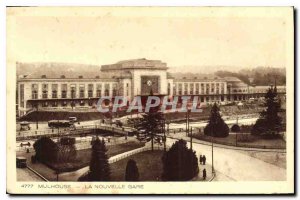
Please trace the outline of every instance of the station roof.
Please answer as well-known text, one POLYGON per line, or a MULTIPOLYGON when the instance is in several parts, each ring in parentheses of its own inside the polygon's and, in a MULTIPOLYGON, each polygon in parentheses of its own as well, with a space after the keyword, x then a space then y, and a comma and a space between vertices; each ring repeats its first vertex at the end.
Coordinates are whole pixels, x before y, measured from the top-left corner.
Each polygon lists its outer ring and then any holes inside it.
POLYGON ((126 78, 131 78, 131 72, 123 71, 119 73, 114 72, 104 72, 100 71, 100 66, 94 65, 77 64, 65 63, 17 63, 17 73, 19 79, 103 79, 126 78))
POLYGON ((101 67, 101 71, 115 70, 132 69, 156 69, 167 70, 167 64, 159 60, 149 60, 145 58, 139 58, 141 59, 137 59, 123 60, 118 62, 114 64, 102 65, 101 67))

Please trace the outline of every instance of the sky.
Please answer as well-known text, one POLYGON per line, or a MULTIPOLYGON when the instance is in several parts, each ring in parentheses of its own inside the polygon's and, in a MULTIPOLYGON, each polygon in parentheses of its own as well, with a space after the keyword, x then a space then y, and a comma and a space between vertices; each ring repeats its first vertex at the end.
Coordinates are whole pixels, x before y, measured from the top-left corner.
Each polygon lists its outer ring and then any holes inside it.
POLYGON ((23 62, 58 62, 92 64, 99 65, 115 63, 121 60, 138 58, 157 59, 167 63, 170 68, 179 71, 190 71, 196 68, 206 73, 217 69, 230 70, 234 71, 247 67, 267 66, 280 67, 286 67, 286 19, 281 17, 241 16, 236 17, 233 12, 224 16, 222 13, 213 15, 207 14, 198 15, 193 10, 189 16, 188 10, 168 11, 161 9, 156 12, 148 12, 144 9, 135 9, 131 12, 127 8, 126 13, 119 9, 106 10, 99 8, 90 10, 78 9, 68 9, 66 13, 61 8, 57 13, 55 9, 43 9, 33 13, 28 7, 21 15, 16 14, 12 11, 8 13, 8 33, 7 37, 8 49, 8 56, 12 55, 14 61, 23 62))

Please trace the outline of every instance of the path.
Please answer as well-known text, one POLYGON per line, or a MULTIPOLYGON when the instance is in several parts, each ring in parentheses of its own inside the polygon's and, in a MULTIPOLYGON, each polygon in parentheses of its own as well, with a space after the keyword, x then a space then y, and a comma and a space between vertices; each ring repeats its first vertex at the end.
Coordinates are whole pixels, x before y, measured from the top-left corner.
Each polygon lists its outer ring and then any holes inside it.
MULTIPOLYGON (((227 149, 220 147, 214 147, 214 168, 221 176, 218 176, 218 173, 217 174, 218 180, 222 180, 222 176, 226 178, 226 180, 247 181, 281 181, 286 179, 286 170, 284 169, 257 159, 245 154, 238 150, 231 149, 227 149)), ((198 157, 202 154, 206 155, 208 164, 212 164, 211 154, 212 150, 211 146, 200 144, 193 143, 193 149, 195 150, 198 157)), ((177 140, 168 138, 167 141, 167 145, 171 145, 177 140)))

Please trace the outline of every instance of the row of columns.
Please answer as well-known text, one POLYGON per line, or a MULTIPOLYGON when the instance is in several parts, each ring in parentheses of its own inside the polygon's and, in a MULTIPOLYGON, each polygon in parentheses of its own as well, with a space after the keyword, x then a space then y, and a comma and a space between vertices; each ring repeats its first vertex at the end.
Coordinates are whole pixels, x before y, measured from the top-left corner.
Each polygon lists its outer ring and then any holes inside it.
POLYGON ((219 84, 218 89, 219 87, 219 94, 227 94, 227 86, 226 82, 216 82, 212 83, 204 82, 177 82, 173 84, 173 94, 175 95, 179 95, 179 86, 181 83, 181 91, 182 91, 181 95, 185 95, 185 84, 187 84, 187 95, 193 94, 196 95, 196 85, 200 86, 199 87, 199 93, 197 94, 207 94, 206 92, 208 88, 207 85, 208 83, 209 87, 209 91, 208 94, 217 94, 216 92, 217 90, 217 83, 219 84), (213 85, 214 87, 214 92, 211 92, 211 89, 213 85), (192 83, 193 88, 191 91, 191 85, 192 83), (202 88, 201 84, 203 84, 204 87, 202 88), (223 90, 222 89, 222 83, 223 85, 223 90))
MULTIPOLYGON (((72 87, 70 86, 74 85, 76 89, 74 90, 76 91, 75 98, 79 98, 80 96, 80 89, 82 84, 84 88, 84 97, 87 98, 88 98, 89 86, 91 84, 93 85, 93 92, 92 97, 97 97, 97 93, 98 87, 101 91, 101 96, 104 96, 106 88, 108 88, 109 92, 109 95, 112 97, 114 84, 117 91, 119 89, 118 84, 117 82, 111 82, 107 83, 103 82, 103 83, 58 83, 60 84, 53 83, 46 83, 46 84, 48 84, 48 90, 47 88, 48 93, 47 98, 52 99, 52 85, 56 84, 57 86, 57 98, 61 98, 62 96, 62 86, 63 84, 67 84, 67 98, 71 98, 71 93, 72 87)), ((43 91, 43 86, 45 83, 43 83, 34 83, 38 85, 38 99, 43 99, 42 97, 43 91)), ((31 94, 33 93, 33 89, 31 89, 31 94)))

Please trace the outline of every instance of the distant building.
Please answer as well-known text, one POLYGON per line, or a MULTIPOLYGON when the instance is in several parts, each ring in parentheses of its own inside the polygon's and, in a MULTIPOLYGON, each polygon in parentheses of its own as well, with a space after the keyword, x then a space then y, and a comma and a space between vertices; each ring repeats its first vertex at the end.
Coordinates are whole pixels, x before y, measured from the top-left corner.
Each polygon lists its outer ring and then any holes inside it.
MULTIPOLYGON (((229 77, 221 78, 216 76, 210 77, 201 77, 197 76, 193 77, 173 77, 168 71, 167 64, 158 60, 148 60, 143 58, 141 59, 126 60, 108 65, 102 65, 100 71, 86 76, 81 75, 79 71, 77 75, 70 75, 66 70, 63 74, 61 71, 49 74, 46 73, 42 74, 32 72, 32 74, 28 75, 19 76, 17 80, 17 103, 19 117, 33 110, 51 110, 88 109, 96 106, 98 99, 102 96, 108 96, 112 97, 119 96, 123 96, 130 100, 135 96, 147 97, 152 89, 153 95, 162 96, 169 96, 170 100, 175 96, 189 95, 193 97, 198 96, 201 103, 240 101, 246 100, 251 97, 256 98, 263 96, 269 87, 267 86, 251 86, 234 77, 229 77)), ((278 92, 285 94, 285 86, 278 86, 278 92)), ((17 63, 21 67, 22 63, 17 63)))

